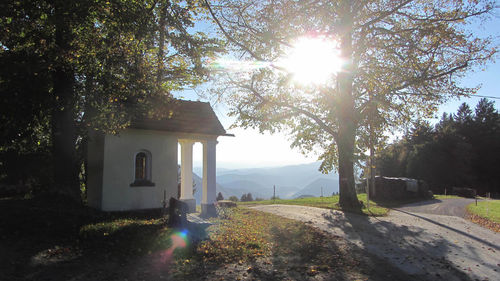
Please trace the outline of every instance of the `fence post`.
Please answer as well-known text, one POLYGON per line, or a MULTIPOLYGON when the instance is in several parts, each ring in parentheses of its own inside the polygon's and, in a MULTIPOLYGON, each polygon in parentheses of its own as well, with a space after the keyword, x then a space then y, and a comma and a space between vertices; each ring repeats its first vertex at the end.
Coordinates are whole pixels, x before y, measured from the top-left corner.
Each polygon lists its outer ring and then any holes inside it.
POLYGON ((273 205, 275 202, 276 196, 275 189, 275 185, 273 185, 273 205))

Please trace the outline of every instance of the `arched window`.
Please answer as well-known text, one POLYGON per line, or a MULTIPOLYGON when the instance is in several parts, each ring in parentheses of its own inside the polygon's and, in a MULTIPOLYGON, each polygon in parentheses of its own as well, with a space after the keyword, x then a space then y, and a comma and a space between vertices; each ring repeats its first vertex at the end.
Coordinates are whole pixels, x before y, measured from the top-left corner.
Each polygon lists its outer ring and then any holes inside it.
POLYGON ((135 180, 146 180, 147 178, 147 156, 145 152, 140 152, 136 154, 135 165, 135 180))
POLYGON ((151 154, 147 151, 141 151, 135 154, 135 179, 131 186, 154 186, 154 184, 151 180, 151 154))

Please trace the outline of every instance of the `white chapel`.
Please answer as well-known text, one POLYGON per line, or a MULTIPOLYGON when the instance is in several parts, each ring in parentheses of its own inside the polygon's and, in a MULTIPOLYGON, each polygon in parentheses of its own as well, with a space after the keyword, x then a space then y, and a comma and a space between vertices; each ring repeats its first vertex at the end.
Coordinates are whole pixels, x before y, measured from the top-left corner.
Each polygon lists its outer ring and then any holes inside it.
POLYGON ((89 206, 105 211, 120 211, 159 208, 163 207, 163 202, 171 197, 175 197, 188 204, 190 212, 195 212, 196 202, 193 196, 193 146, 196 141, 203 144, 203 165, 201 210, 203 216, 210 216, 215 214, 216 188, 216 151, 217 137, 227 135, 209 103, 193 101, 174 100, 167 109, 170 117, 160 120, 152 120, 146 119, 133 121, 130 127, 122 131, 117 135, 98 133, 94 131, 89 133, 88 150, 88 164, 87 194, 89 206), (178 143, 181 147, 180 184, 180 193, 178 187, 179 183, 178 170, 178 143))

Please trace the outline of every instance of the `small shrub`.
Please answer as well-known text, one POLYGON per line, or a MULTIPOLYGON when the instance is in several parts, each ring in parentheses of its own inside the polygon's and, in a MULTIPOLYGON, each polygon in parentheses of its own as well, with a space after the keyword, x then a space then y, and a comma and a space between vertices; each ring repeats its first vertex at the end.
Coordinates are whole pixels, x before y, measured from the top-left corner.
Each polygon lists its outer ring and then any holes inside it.
POLYGON ((241 197, 240 201, 243 202, 247 202, 254 201, 253 198, 252 194, 250 193, 246 194, 243 194, 241 197))
POLYGON ((224 200, 224 197, 221 192, 219 192, 216 198, 217 202, 218 201, 224 200))
POLYGON ((476 195, 476 190, 471 188, 465 188, 453 187, 453 189, 452 189, 454 194, 461 197, 472 198, 474 198, 476 195))

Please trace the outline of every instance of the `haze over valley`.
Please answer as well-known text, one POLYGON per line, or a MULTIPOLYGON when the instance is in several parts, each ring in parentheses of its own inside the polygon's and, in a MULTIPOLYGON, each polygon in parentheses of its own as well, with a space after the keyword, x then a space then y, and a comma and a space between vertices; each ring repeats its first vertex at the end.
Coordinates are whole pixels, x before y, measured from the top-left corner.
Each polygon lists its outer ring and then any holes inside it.
MULTIPOLYGON (((338 175, 334 172, 327 174, 323 174, 318 171, 320 161, 307 164, 293 165, 278 167, 243 169, 217 169, 217 193, 220 191, 226 200, 231 196, 235 196, 239 198, 244 194, 251 193, 254 199, 257 198, 270 199, 273 195, 273 186, 276 186, 276 196, 283 199, 295 198, 301 196, 321 196, 323 191, 323 196, 330 196, 339 190, 338 175)), ((198 203, 201 202, 202 172, 202 167, 195 167, 193 177, 195 184, 195 197, 198 203)))

